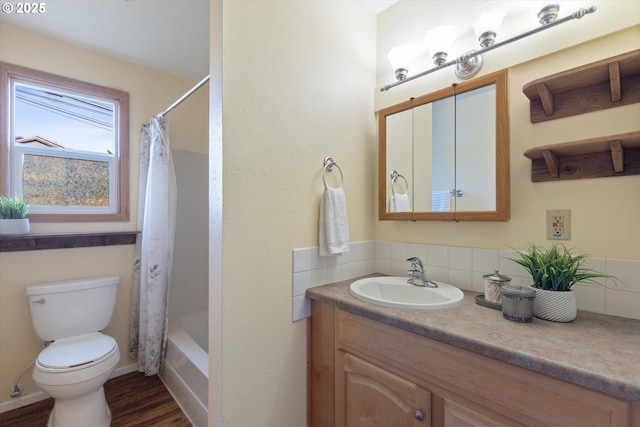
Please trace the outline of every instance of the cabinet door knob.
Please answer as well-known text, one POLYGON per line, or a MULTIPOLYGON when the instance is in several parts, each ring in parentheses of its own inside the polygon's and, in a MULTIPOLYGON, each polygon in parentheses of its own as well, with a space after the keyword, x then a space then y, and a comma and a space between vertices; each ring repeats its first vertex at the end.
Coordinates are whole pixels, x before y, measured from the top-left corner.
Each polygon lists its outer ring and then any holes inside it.
POLYGON ((425 420, 424 419, 424 416, 422 412, 419 410, 415 410, 414 412, 414 416, 416 420, 421 421, 425 420))

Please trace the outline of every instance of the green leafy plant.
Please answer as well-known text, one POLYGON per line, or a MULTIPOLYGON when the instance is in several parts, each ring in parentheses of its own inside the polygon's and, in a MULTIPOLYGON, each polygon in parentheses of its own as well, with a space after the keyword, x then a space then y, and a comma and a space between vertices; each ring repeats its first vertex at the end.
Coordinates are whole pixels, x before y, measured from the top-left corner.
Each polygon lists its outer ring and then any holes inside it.
POLYGON ((520 258, 507 258, 520 265, 530 274, 533 280, 533 288, 556 291, 569 291, 574 284, 581 282, 602 285, 597 279, 610 279, 616 282, 620 282, 615 276, 604 274, 591 269, 584 268, 583 264, 589 259, 589 255, 583 254, 574 254, 572 250, 561 244, 554 244, 547 249, 535 245, 531 242, 525 251, 516 251, 520 258))
POLYGON ((26 216, 30 207, 28 203, 24 201, 21 197, 17 196, 0 196, 0 218, 5 219, 24 219, 26 216))

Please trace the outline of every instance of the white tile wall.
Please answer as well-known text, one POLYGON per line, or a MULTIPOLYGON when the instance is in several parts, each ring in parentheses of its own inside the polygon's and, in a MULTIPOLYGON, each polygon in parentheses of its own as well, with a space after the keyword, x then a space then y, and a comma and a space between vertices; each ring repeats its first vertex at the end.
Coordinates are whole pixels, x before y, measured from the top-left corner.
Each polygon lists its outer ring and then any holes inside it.
POLYGON ((318 255, 318 247, 294 249, 292 257, 293 276, 292 280, 293 292, 292 314, 293 322, 310 316, 310 301, 304 296, 307 288, 336 282, 376 272, 375 256, 376 258, 375 241, 350 243, 350 251, 341 255, 324 257, 318 255))
MULTIPOLYGON (((308 317, 310 313, 310 303, 304 296, 307 288, 344 280, 376 272, 396 276, 405 276, 409 267, 407 258, 417 256, 422 260, 429 277, 434 280, 450 283, 462 289, 477 292, 484 292, 483 275, 497 271, 512 278, 512 284, 527 286, 531 283, 528 273, 519 265, 508 259, 515 256, 514 252, 480 248, 472 248, 384 241, 365 241, 351 244, 350 252, 339 256, 319 257, 317 248, 293 249, 293 321, 308 317)), ((602 282, 606 286, 588 285, 575 285, 578 309, 640 320, 640 260, 627 260, 607 258, 591 258, 586 267, 618 277, 625 284, 618 284, 611 281, 602 282)))

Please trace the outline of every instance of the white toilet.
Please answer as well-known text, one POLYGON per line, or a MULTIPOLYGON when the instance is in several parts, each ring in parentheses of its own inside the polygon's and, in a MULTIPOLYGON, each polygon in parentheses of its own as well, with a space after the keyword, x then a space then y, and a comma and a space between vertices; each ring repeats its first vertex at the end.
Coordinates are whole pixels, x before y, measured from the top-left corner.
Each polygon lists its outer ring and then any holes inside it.
POLYGON ((120 279, 116 276, 102 277, 43 284, 31 285, 26 287, 34 327, 40 338, 50 344, 38 355, 33 374, 34 381, 47 394, 56 400, 47 426, 55 427, 105 427, 110 425, 111 415, 105 398, 103 385, 109 379, 120 359, 118 344, 113 338, 99 332, 109 324, 115 307, 117 289, 120 279))

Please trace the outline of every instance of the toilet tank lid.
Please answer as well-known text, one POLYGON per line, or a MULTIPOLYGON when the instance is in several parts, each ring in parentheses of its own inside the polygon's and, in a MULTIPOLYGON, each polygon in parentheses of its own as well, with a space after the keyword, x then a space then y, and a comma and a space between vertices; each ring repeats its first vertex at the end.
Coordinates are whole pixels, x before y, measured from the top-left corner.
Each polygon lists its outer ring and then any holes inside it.
POLYGON ((117 285, 121 279, 117 276, 103 276, 99 277, 62 281, 29 285, 26 288, 26 295, 38 295, 54 293, 74 291, 84 289, 95 288, 100 287, 117 285))
POLYGON ((101 359, 110 353, 116 347, 116 341, 110 336, 96 332, 88 334, 57 340, 52 343, 39 354, 38 359, 38 363, 43 366, 50 368, 66 368, 83 365, 101 359))

